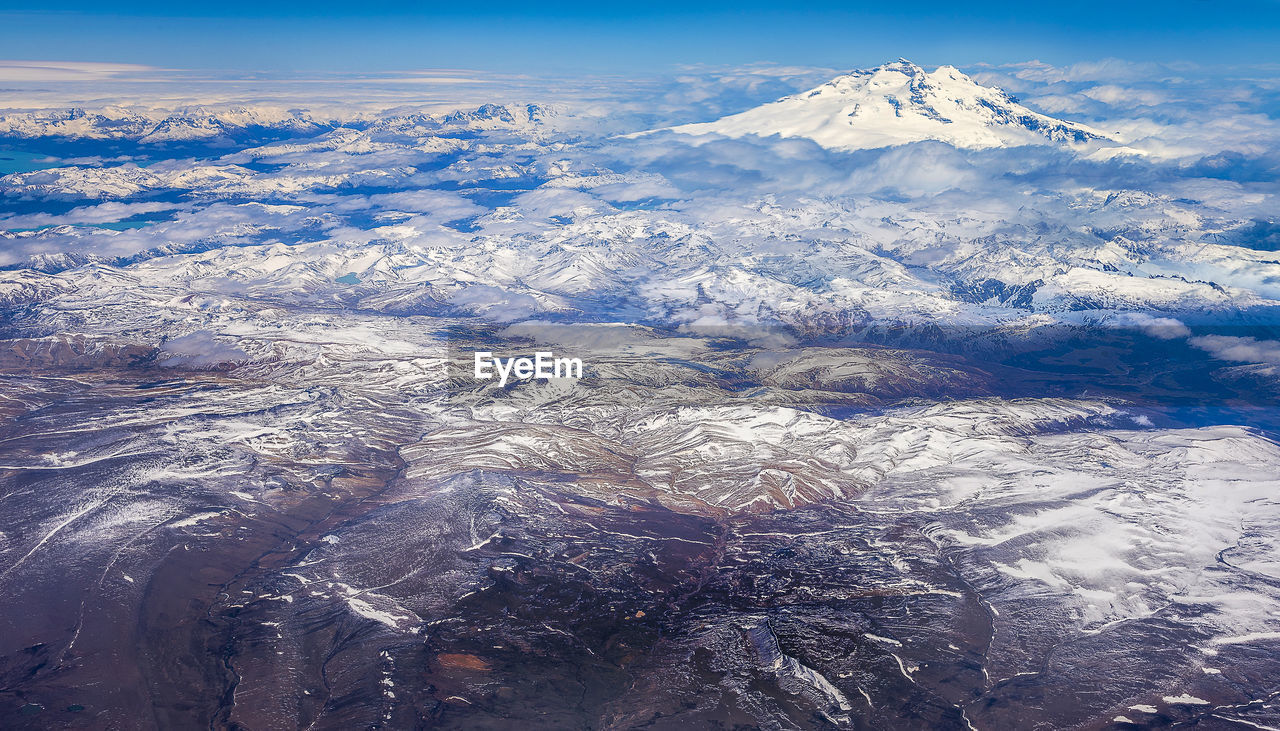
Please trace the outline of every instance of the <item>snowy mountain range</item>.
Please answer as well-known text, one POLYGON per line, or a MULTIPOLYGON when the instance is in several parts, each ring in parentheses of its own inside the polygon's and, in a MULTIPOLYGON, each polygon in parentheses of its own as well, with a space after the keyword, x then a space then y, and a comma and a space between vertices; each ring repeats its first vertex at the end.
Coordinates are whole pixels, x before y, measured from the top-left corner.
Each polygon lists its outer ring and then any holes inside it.
POLYGON ((114 106, 93 110, 78 108, 16 112, 0 115, 0 135, 21 138, 58 137, 95 140, 135 140, 145 143, 223 139, 270 131, 292 134, 317 134, 328 127, 311 119, 303 112, 262 105, 219 108, 192 107, 155 113, 114 106))
MULTIPOLYGON (((905 59, 870 69, 852 71, 807 91, 715 120, 666 128, 679 134, 806 138, 832 150, 857 150, 889 147, 924 141, 939 141, 965 150, 1055 144, 1078 148, 1117 147, 1115 135, 1078 123, 1062 120, 1031 110, 998 88, 981 85, 951 65, 929 72, 905 59)), ((473 109, 462 108, 438 113, 393 111, 379 115, 357 114, 346 118, 272 105, 187 106, 173 109, 108 106, 96 109, 74 108, 0 113, 0 137, 135 141, 150 145, 180 142, 225 143, 257 137, 294 138, 312 136, 337 128, 362 129, 451 129, 473 131, 536 128, 565 113, 561 105, 488 103, 473 109)))
POLYGON ((1280 606, 1280 255, 1280 184, 1267 176, 1268 153, 1177 161, 1091 157, 1118 144, 1101 131, 1043 115, 947 66, 930 73, 902 60, 710 123, 617 137, 746 107, 782 93, 775 86, 744 103, 644 120, 634 99, 569 121, 557 106, 460 103, 441 115, 406 105, 376 116, 312 117, 290 105, 19 111, 0 118, 0 335, 0 596, 0 728, 54 727, 77 714, 95 727, 384 728, 1091 728, 1223 724, 1278 728, 1280 606), (584 359, 586 376, 569 384, 469 380, 467 360, 481 350, 512 357, 545 349, 584 359))
POLYGON ((99 109, 74 108, 0 113, 0 136, 19 139, 56 138, 87 140, 128 140, 150 145, 179 142, 230 142, 240 140, 309 137, 338 128, 363 128, 404 129, 418 126, 435 130, 448 129, 472 131, 523 128, 540 124, 559 113, 554 105, 522 104, 485 104, 475 109, 461 109, 433 114, 424 113, 390 114, 370 118, 357 114, 337 119, 317 118, 306 110, 281 108, 274 105, 196 106, 173 109, 137 109, 110 105, 99 109))
POLYGON ((953 66, 942 66, 930 73, 905 59, 871 69, 854 71, 803 93, 788 96, 768 104, 710 122, 677 126, 672 129, 682 134, 739 137, 746 135, 808 138, 827 148, 845 150, 878 148, 936 139, 956 147, 974 149, 1056 143, 1076 145, 1113 141, 1108 134, 1077 123, 1059 120, 1033 111, 999 89, 980 85, 953 66))

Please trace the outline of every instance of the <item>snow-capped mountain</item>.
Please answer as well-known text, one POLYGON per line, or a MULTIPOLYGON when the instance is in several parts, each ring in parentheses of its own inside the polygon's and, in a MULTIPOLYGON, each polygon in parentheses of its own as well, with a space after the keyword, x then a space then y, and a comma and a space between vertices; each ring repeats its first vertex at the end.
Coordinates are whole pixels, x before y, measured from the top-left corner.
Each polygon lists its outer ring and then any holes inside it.
POLYGON ((526 126, 538 123, 559 113, 557 108, 545 105, 534 104, 516 105, 491 104, 482 105, 473 111, 458 110, 448 114, 437 122, 443 126, 452 126, 473 129, 490 129, 526 126))
POLYGON ((95 111, 78 108, 0 114, 0 135, 18 138, 58 137, 105 140, 139 140, 145 143, 220 139, 265 132, 293 135, 317 134, 327 127, 313 120, 306 113, 269 106, 239 106, 216 109, 201 107, 191 107, 158 113, 154 110, 137 110, 111 106, 95 111))
POLYGON ((140 138, 141 143, 231 138, 244 131, 270 131, 291 135, 316 134, 324 130, 324 126, 312 120, 304 113, 269 107, 236 107, 222 110, 195 108, 166 117, 140 138))
POLYGON ((814 89, 711 122, 678 126, 672 130, 691 135, 715 134, 731 137, 749 135, 809 138, 826 148, 845 150, 880 148, 927 140, 941 141, 958 147, 975 149, 1051 143, 1079 144, 1111 140, 1107 134, 1078 123, 1059 120, 1030 110, 998 88, 982 86, 953 66, 942 66, 930 73, 905 59, 872 69, 852 71, 814 89))
POLYGON ((0 135, 17 138, 56 137, 98 139, 126 139, 140 137, 156 127, 157 121, 142 114, 117 106, 111 106, 95 111, 78 108, 43 110, 0 114, 0 135))

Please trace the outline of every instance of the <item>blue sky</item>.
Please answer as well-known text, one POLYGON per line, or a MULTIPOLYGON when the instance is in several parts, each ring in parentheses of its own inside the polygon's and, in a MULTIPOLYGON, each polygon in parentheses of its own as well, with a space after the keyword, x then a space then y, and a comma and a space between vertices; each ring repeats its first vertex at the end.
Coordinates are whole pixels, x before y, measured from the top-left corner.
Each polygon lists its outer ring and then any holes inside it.
POLYGON ((1142 61, 1264 64, 1280 62, 1280 0, 1246 0, 1228 6, 1203 0, 1160 2, 998 2, 988 1, 843 3, 727 2, 694 4, 667 0, 613 4, 581 2, 392 3, 385 0, 268 3, 239 0, 203 4, 145 1, 107 3, 4 0, 0 4, 0 55, 12 59, 128 62, 178 68, 279 71, 471 68, 510 72, 628 72, 666 69, 678 64, 738 64, 758 61, 840 67, 865 66, 903 55, 921 64, 1022 61, 1034 58, 1056 63, 1111 57, 1142 61))

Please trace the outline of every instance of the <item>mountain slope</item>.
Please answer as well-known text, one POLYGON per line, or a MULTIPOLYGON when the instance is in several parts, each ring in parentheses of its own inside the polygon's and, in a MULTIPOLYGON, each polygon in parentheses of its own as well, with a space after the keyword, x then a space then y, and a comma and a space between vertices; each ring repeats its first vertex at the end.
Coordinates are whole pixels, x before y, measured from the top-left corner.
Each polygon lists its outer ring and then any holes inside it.
POLYGON ((1060 120, 1029 110, 999 89, 980 85, 952 66, 943 66, 931 72, 902 59, 893 63, 840 76, 816 88, 717 121, 674 127, 675 132, 694 135, 715 134, 731 137, 749 135, 809 138, 826 148, 847 150, 879 148, 927 140, 941 141, 957 147, 976 149, 1050 143, 1077 144, 1110 140, 1107 135, 1084 125, 1060 120))

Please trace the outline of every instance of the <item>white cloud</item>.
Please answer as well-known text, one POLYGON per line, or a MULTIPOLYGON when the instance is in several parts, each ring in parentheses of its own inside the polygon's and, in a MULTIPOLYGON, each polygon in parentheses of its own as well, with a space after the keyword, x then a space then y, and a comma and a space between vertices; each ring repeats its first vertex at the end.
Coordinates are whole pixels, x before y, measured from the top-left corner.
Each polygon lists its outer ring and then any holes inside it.
POLYGON ((197 331, 187 335, 166 340, 159 348, 162 354, 160 364, 165 367, 205 368, 223 364, 243 362, 249 360, 249 355, 237 346, 218 340, 213 333, 206 331, 197 331))
POLYGON ((32 61, 0 60, 0 81, 12 82, 19 81, 100 81, 157 71, 155 67, 132 64, 56 61, 32 61))
POLYGON ((849 180, 857 190, 879 190, 892 189, 911 195, 926 195, 966 186, 975 182, 975 170, 967 161, 964 155, 951 147, 940 143, 918 143, 891 149, 880 156, 872 166, 858 171, 849 180))
POLYGON ((1169 95, 1163 92, 1132 87, 1128 87, 1112 84, 1105 84, 1084 89, 1081 94, 1095 100, 1111 105, 1134 106, 1132 105, 1155 106, 1164 103, 1170 99, 1169 95))
POLYGON ((1119 327, 1133 328, 1138 329, 1151 337, 1165 340, 1169 340, 1188 337, 1191 333, 1190 329, 1178 319, 1169 317, 1151 315, 1138 312, 1124 312, 1110 318, 1109 322, 1119 327))
POLYGON ((1158 64, 1146 62, 1142 63, 1132 62, 1114 58, 1095 61, 1081 62, 1064 66, 1056 66, 1038 61, 1032 61, 998 67, 1004 69, 1009 69, 1019 79, 1049 83, 1068 81, 1110 81, 1150 79, 1165 70, 1158 64))
POLYGON ((1251 337, 1243 337, 1211 335, 1192 338, 1189 341, 1192 345, 1208 352, 1217 359, 1239 362, 1280 365, 1280 341, 1261 340, 1251 337))
POLYGON ((1077 95, 1073 94, 1047 94, 1023 99, 1023 103, 1036 110, 1050 115, 1061 114, 1074 114, 1082 112, 1088 108, 1088 104, 1077 95))
POLYGON ((170 211, 188 206, 171 203, 155 202, 141 202, 125 203, 109 201, 95 205, 78 207, 59 215, 40 213, 0 217, 0 228, 10 229, 33 228, 69 224, 95 224, 115 222, 141 215, 170 211))

